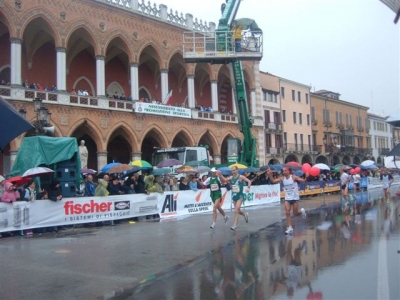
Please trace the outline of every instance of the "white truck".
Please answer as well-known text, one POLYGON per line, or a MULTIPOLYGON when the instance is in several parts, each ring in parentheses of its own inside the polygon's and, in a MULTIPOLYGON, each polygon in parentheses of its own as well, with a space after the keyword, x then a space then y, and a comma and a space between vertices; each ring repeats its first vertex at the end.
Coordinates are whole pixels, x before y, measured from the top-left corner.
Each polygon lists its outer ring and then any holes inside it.
POLYGON ((175 159, 181 162, 180 163, 171 167, 171 173, 175 173, 175 170, 183 165, 187 164, 189 162, 204 162, 209 166, 211 158, 206 147, 176 147, 172 148, 157 148, 153 154, 152 161, 152 166, 157 166, 161 162, 168 159, 175 159))

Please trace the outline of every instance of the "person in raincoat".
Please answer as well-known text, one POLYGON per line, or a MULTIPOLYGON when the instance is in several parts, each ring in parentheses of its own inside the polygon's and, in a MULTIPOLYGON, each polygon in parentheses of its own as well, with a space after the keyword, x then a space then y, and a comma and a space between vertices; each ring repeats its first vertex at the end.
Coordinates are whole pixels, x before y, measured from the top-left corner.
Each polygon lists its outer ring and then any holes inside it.
POLYGON ((148 175, 150 176, 147 176, 145 185, 145 189, 147 193, 152 193, 157 192, 157 188, 154 183, 154 176, 152 175, 148 175))
POLYGON ((99 179, 98 182, 99 183, 95 190, 95 196, 108 196, 109 194, 108 190, 107 189, 108 184, 107 181, 103 179, 99 179))

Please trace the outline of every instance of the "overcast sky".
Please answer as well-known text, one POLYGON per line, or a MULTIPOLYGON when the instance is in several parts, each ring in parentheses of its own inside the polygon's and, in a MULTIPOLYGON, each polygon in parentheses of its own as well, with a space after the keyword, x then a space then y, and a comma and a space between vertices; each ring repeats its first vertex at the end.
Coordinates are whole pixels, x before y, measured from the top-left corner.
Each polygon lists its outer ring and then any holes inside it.
MULTIPOLYGON (((400 79, 399 75, 400 63, 399 58, 400 24, 394 24, 395 13, 378 0, 242 0, 236 18, 253 18, 264 32, 264 55, 261 63, 260 70, 304 84, 312 86, 312 92, 323 89, 340 93, 343 100, 367 106, 370 112, 384 116, 389 115, 396 109, 400 109, 400 79)), ((196 18, 217 24, 221 16, 220 7, 224 0, 155 0, 156 4, 166 4, 168 8, 183 14, 190 13, 196 18)))

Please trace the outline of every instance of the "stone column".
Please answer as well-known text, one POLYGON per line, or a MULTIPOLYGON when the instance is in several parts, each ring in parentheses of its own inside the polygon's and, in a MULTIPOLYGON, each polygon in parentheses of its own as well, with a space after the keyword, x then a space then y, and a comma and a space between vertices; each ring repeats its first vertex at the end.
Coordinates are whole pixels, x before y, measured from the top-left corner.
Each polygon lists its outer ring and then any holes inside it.
POLYGON ((139 100, 139 91, 138 72, 138 63, 131 63, 130 66, 130 74, 131 78, 130 82, 131 86, 131 96, 132 100, 139 100))
POLYGON ((188 107, 191 108, 195 108, 195 96, 194 79, 194 75, 189 75, 187 76, 188 92, 188 107))
POLYGON ((57 89, 60 91, 66 91, 66 48, 61 47, 57 47, 56 49, 57 55, 57 89))
POLYGON ((257 116, 256 105, 256 94, 255 89, 251 89, 250 92, 251 102, 250 100, 251 106, 251 116, 253 116, 253 117, 257 116))
POLYGON ((214 154, 213 156, 213 160, 212 164, 221 164, 221 154, 214 154))
POLYGON ((232 88, 232 112, 233 114, 237 114, 236 98, 236 92, 234 88, 232 88))
POLYGON ((11 44, 11 76, 10 80, 11 86, 20 86, 21 84, 21 53, 21 49, 22 39, 14 38, 10 38, 11 44))
POLYGON ((97 153, 98 169, 99 174, 101 169, 101 168, 107 165, 107 156, 108 152, 106 151, 98 151, 97 153))
POLYGON ((164 101, 166 97, 169 92, 168 81, 168 70, 164 69, 162 69, 161 71, 160 69, 161 75, 161 97, 160 101, 164 101))
POLYGON ((141 160, 141 154, 143 153, 139 152, 133 152, 132 151, 131 156, 132 161, 139 160, 141 160))
POLYGON ((212 107, 213 111, 219 111, 218 102, 218 87, 217 82, 216 80, 212 80, 211 83, 211 89, 212 103, 212 107))
POLYGON ((96 57, 96 91, 97 95, 95 96, 104 96, 105 94, 105 57, 100 55, 99 55, 97 56, 96 57))

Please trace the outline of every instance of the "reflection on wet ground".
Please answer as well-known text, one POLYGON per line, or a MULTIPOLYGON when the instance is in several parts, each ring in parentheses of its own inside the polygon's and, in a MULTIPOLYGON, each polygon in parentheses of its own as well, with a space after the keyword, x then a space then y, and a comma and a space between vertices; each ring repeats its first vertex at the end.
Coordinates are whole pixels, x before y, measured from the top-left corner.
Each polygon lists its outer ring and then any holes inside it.
POLYGON ((158 279, 139 286, 117 299, 295 299, 400 299, 400 293, 398 285, 399 271, 399 198, 381 199, 382 191, 366 192, 348 196, 348 200, 330 204, 309 213, 307 220, 296 218, 294 224, 294 233, 290 236, 284 235, 285 223, 279 223, 241 239, 236 239, 231 243, 204 255, 191 264, 165 274, 158 279))

